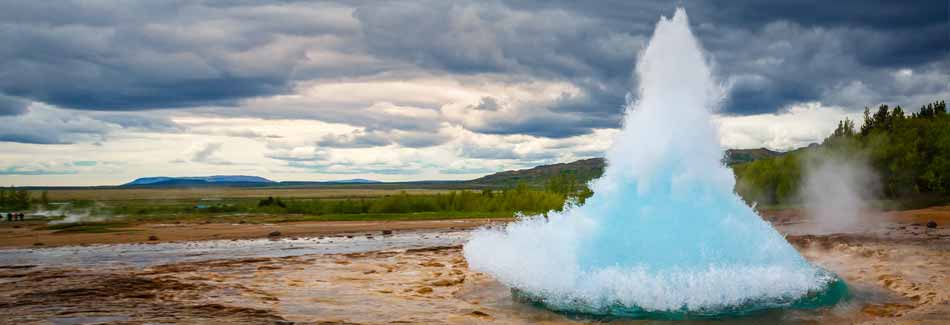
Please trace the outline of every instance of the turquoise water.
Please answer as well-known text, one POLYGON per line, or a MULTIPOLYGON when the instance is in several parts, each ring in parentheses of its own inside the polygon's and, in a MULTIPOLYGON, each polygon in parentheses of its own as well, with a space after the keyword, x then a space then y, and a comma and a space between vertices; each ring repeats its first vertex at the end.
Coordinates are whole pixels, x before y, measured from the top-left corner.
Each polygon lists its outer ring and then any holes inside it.
POLYGON ((559 301, 549 301, 540 296, 514 288, 510 289, 515 300, 531 304, 579 318, 605 321, 620 318, 667 320, 715 320, 754 316, 777 310, 804 310, 828 308, 849 299, 850 292, 846 283, 838 277, 821 290, 809 293, 804 296, 750 301, 742 304, 720 308, 692 310, 686 307, 670 310, 649 310, 635 306, 627 306, 619 304, 600 306, 594 306, 586 304, 582 301, 565 304, 559 301))

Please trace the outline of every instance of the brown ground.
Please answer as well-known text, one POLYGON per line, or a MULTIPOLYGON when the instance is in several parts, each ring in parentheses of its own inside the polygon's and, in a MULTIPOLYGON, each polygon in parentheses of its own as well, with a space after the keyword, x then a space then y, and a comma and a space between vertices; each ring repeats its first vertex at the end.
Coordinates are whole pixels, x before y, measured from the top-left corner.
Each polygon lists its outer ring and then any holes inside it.
MULTIPOLYGON (((885 224, 889 223, 902 224, 925 224, 929 221, 933 221, 943 225, 950 225, 950 206, 939 206, 927 208, 912 210, 882 212, 871 216, 866 216, 867 220, 874 223, 885 224)), ((783 210, 774 210, 762 211, 761 213, 766 220, 778 225, 801 222, 803 212, 798 209, 785 209, 783 210)))
POLYGON ((33 222, 27 223, 0 223, 0 248, 31 247, 39 243, 43 246, 55 246, 175 241, 194 241, 218 239, 246 239, 267 237, 272 232, 279 231, 282 236, 313 236, 354 232, 363 232, 389 230, 415 230, 452 228, 461 229, 474 228, 500 219, 476 219, 429 220, 411 221, 328 221, 294 222, 271 224, 179 223, 151 224, 139 224, 110 233, 56 233, 50 230, 33 230, 45 224, 33 222), (150 241, 149 236, 157 236, 157 240, 150 241))
MULTIPOLYGON (((513 301, 509 290, 485 275, 469 270, 458 246, 417 250, 177 263, 142 269, 114 269, 102 270, 0 266, 0 309, 6 312, 0 323, 89 323, 104 322, 124 324, 164 323, 229 323, 272 324, 286 322, 313 324, 477 324, 482 323, 515 324, 527 323, 560 324, 587 323, 591 320, 578 320, 513 301)), ((734 320, 729 323, 803 323, 950 324, 950 229, 950 207, 893 213, 880 220, 874 231, 846 234, 789 236, 789 240, 810 260, 842 276, 848 283, 855 297, 848 303, 828 310, 769 314, 755 318, 734 320), (929 220, 938 221, 938 229, 923 226, 929 220)), ((797 213, 768 214, 781 231, 798 223, 797 213)), ((640 321, 615 321, 619 323, 644 323, 640 321)))

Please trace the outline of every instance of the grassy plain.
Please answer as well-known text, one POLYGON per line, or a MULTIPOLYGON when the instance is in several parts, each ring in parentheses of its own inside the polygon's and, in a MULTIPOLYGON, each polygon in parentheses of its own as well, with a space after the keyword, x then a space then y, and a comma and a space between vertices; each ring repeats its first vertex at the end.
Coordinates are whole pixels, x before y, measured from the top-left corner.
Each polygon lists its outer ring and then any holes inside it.
MULTIPOLYGON (((498 202, 502 197, 491 192, 438 189, 389 189, 346 187, 312 188, 264 187, 208 187, 204 188, 106 188, 48 189, 47 195, 51 204, 41 209, 52 219, 67 217, 74 223, 83 224, 79 226, 43 229, 65 232, 108 232, 119 227, 116 222, 135 224, 176 222, 197 223, 246 223, 251 224, 308 221, 396 221, 483 218, 511 218, 514 211, 507 206, 487 210, 478 205, 494 198, 498 202), (420 201, 431 204, 424 208, 400 206, 420 201), (460 206, 463 199, 468 203, 481 198, 475 205, 460 206), (433 206, 436 199, 441 199, 442 206, 433 206), (268 198, 280 198, 267 205, 268 198)), ((524 192, 510 192, 507 197, 525 198, 526 202, 538 202, 545 198, 551 204, 553 196, 540 191, 524 190, 524 192)))
POLYGON ((332 233, 462 227, 474 227, 500 220, 510 220, 514 215, 512 209, 522 203, 533 203, 527 208, 532 209, 540 202, 550 205, 560 196, 536 190, 489 191, 430 189, 321 188, 262 188, 219 187, 204 188, 119 189, 115 188, 48 189, 49 205, 36 203, 25 222, 0 222, 0 247, 52 246, 109 243, 258 238, 277 232, 285 236, 327 235, 332 233), (494 203, 495 210, 487 210, 487 203, 494 203), (512 202, 516 205, 498 205, 512 202))
MULTIPOLYGON (((410 194, 427 194, 446 193, 450 190, 438 189, 378 189, 356 188, 300 188, 280 187, 276 188, 264 187, 208 187, 206 188, 97 188, 75 189, 54 189, 48 190, 49 200, 54 201, 87 200, 102 201, 147 200, 155 201, 166 200, 234 199, 241 198, 264 198, 270 196, 288 198, 369 198, 398 194, 402 192, 410 194)), ((33 193, 34 198, 40 193, 33 193)))

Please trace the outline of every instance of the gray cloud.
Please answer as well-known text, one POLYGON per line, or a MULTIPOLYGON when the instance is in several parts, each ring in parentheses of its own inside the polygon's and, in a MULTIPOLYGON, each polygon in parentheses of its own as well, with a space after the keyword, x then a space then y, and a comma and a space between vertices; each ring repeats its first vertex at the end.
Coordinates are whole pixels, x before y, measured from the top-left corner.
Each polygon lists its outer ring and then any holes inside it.
POLYGON ((215 152, 219 151, 222 145, 221 143, 209 143, 204 146, 195 152, 192 156, 192 161, 200 162, 204 162, 208 160, 215 152))
POLYGON ((423 148, 435 146, 443 144, 451 140, 451 137, 445 134, 428 132, 398 132, 391 136, 396 143, 403 147, 414 148, 423 148))
POLYGON ((514 146, 510 145, 491 145, 481 144, 469 141, 462 141, 458 148, 458 155, 461 157, 476 159, 503 160, 518 160, 524 163, 541 163, 553 161, 558 157, 558 153, 546 150, 542 151, 533 151, 525 153, 520 153, 515 150, 514 146))
MULTIPOLYGON (((504 76, 530 80, 567 82, 579 89, 579 96, 568 96, 509 114, 497 114, 486 123, 462 125, 472 131, 491 134, 525 134, 559 139, 589 133, 594 129, 618 127, 627 93, 637 84, 631 71, 659 16, 672 14, 674 4, 664 1, 606 1, 593 4, 570 1, 517 1, 457 2, 418 0, 397 2, 210 1, 198 2, 155 1, 128 3, 69 1, 54 2, 8 1, 0 4, 0 98, 0 116, 28 115, 26 103, 33 101, 74 109, 131 111, 160 108, 198 108, 211 115, 314 119, 363 127, 396 138, 374 139, 372 133, 358 137, 319 140, 332 147, 368 147, 394 142, 406 147, 424 147, 445 143, 435 132, 443 125, 438 116, 409 117, 385 111, 367 111, 367 102, 352 107, 336 102, 253 101, 295 91, 301 81, 330 82, 357 79, 395 80, 414 75, 504 76), (400 135, 392 130, 415 132, 400 135)), ((773 112, 789 104, 816 101, 858 109, 866 105, 897 101, 909 107, 950 96, 950 24, 946 0, 929 0, 884 4, 855 1, 741 1, 726 2, 690 1, 685 4, 695 30, 715 66, 716 75, 730 88, 721 112, 738 115, 773 112)), ((36 143, 71 143, 81 139, 100 138, 112 127, 171 131, 178 127, 156 114, 147 116, 93 116, 106 126, 93 122, 59 123, 75 137, 29 131, 1 131, 0 141, 36 143)), ((434 103, 410 103, 392 99, 391 104, 437 110, 434 103)), ((477 109, 496 112, 499 104, 488 96, 477 109)))
POLYGON ((459 146, 460 156, 469 158, 484 159, 492 159, 511 160, 520 158, 521 157, 510 148, 493 146, 485 146, 470 142, 464 142, 459 146))
MULTIPOLYGON (((354 15, 363 23, 367 46, 376 54, 454 73, 521 73, 552 79, 568 80, 582 89, 583 96, 553 103, 549 108, 555 112, 584 112, 591 119, 557 131, 534 132, 534 116, 525 116, 524 121, 475 131, 504 134, 523 133, 548 137, 565 137, 583 133, 593 127, 618 127, 624 96, 635 83, 630 73, 637 53, 644 44, 658 16, 671 14, 673 4, 656 2, 610 2, 593 5, 570 2, 518 2, 507 3, 402 3, 361 8, 354 15), (411 38, 399 37, 400 33, 424 36, 411 38)), ((895 94, 891 76, 897 69, 912 68, 924 69, 935 63, 949 61, 947 5, 945 1, 923 1, 913 4, 874 6, 863 2, 847 1, 820 5, 790 1, 761 3, 719 3, 699 2, 686 4, 697 33, 716 65, 718 78, 733 85, 721 110, 729 115, 774 112, 789 104, 832 99, 826 91, 862 79, 874 94, 887 94, 883 98, 937 96, 946 94, 946 87, 937 91, 906 88, 895 94)), ((852 109, 875 104, 877 99, 865 98, 864 103, 852 109)))
POLYGON ((898 2, 882 2, 870 4, 860 0, 849 0, 830 2, 818 0, 811 0, 764 2, 752 0, 739 0, 726 3, 695 2, 690 5, 696 5, 699 13, 705 20, 714 20, 726 24, 752 27, 766 24, 778 20, 792 21, 803 24, 828 27, 855 26, 867 28, 904 28, 921 26, 944 22, 947 18, 946 12, 948 4, 941 0, 917 0, 898 2))
POLYGON ((397 144, 403 147, 414 148, 424 148, 443 144, 451 139, 449 136, 435 132, 393 131, 388 132, 371 130, 372 131, 356 131, 349 134, 328 134, 317 141, 317 147, 340 148, 363 148, 378 147, 397 144))
MULTIPOLYGON (((895 32, 866 29, 836 27, 832 28, 807 26, 787 21, 778 21, 766 25, 758 30, 740 30, 723 28, 718 35, 706 39, 720 74, 731 85, 729 97, 723 108, 726 113, 743 114, 772 112, 786 105, 809 101, 822 101, 828 104, 844 105, 852 109, 859 109, 864 106, 877 104, 880 98, 910 97, 916 94, 929 95, 929 100, 939 99, 948 89, 946 83, 934 82, 930 88, 908 88, 894 91, 898 82, 893 75, 901 69, 930 70, 935 63, 950 62, 950 54, 944 50, 942 58, 915 57, 914 53, 892 53, 889 60, 894 67, 871 65, 861 54, 899 45, 898 41, 887 41, 895 37, 895 32), (870 95, 845 102, 836 99, 841 88, 853 82, 861 82, 869 87, 870 95), (744 51, 729 51, 741 45, 744 51)), ((945 80, 950 80, 950 74, 941 72, 945 80)), ((919 105, 923 102, 912 102, 904 105, 919 105)), ((933 46, 934 52, 940 52, 939 46, 933 46)))
POLYGON ((168 118, 154 114, 150 115, 120 114, 110 114, 92 114, 93 118, 105 122, 115 124, 123 128, 159 132, 169 132, 182 131, 184 128, 168 118))
POLYGON ((11 142, 31 144, 69 144, 81 142, 92 142, 101 141, 110 133, 120 128, 119 126, 99 120, 83 114, 68 114, 62 110, 34 104, 25 114, 10 116, 0 116, 0 142, 11 142))
POLYGON ((145 115, 141 113, 122 113, 77 111, 61 109, 41 104, 34 104, 27 107, 23 113, 16 115, 0 115, 0 142, 11 142, 31 144, 65 144, 99 142, 106 140, 110 135, 120 130, 171 133, 184 131, 185 128, 175 123, 167 117, 154 115, 145 115))
POLYGON ((258 138, 279 139, 283 136, 272 134, 268 134, 260 133, 252 130, 245 129, 241 130, 225 130, 217 132, 211 134, 217 134, 234 137, 247 138, 258 138))
POLYGON ((360 164, 355 163, 351 161, 330 161, 321 156, 316 157, 312 160, 294 159, 289 160, 286 166, 295 169, 303 170, 309 173, 318 174, 382 174, 386 175, 413 174, 420 174, 425 167, 432 167, 420 162, 392 162, 388 163, 380 162, 375 162, 360 164))
POLYGON ((497 169, 493 168, 478 167, 480 168, 449 168, 440 170, 439 173, 446 174, 456 175, 457 174, 486 174, 501 171, 497 169))
POLYGON ((236 165, 237 163, 225 160, 220 158, 216 155, 221 149, 223 145, 222 143, 207 143, 192 153, 191 158, 191 162, 215 165, 236 165))
POLYGON ((377 132, 364 133, 362 132, 354 132, 353 134, 343 135, 335 135, 329 134, 325 136, 317 142, 317 145, 321 147, 344 148, 361 148, 376 147, 389 145, 393 142, 384 135, 377 132))

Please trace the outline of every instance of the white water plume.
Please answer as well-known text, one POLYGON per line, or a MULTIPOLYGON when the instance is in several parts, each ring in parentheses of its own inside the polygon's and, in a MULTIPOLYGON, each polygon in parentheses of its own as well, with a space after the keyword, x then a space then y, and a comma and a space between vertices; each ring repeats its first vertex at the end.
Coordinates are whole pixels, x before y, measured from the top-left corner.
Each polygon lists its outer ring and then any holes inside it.
POLYGON ((584 205, 549 215, 549 219, 531 216, 509 224, 502 230, 482 229, 475 232, 463 251, 472 269, 490 274, 506 285, 540 298, 549 306, 582 306, 577 310, 586 311, 621 306, 652 311, 713 310, 762 301, 789 301, 823 289, 835 278, 810 264, 776 231, 733 193, 735 181, 732 171, 720 163, 723 153, 711 113, 721 94, 711 75, 698 41, 692 36, 685 11, 679 8, 671 19, 661 18, 646 49, 641 54, 635 71, 639 79, 639 99, 627 107, 624 124, 606 155, 608 164, 603 177, 591 183, 594 194, 584 205))

